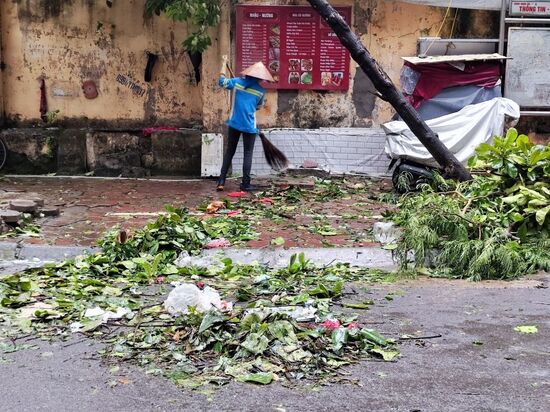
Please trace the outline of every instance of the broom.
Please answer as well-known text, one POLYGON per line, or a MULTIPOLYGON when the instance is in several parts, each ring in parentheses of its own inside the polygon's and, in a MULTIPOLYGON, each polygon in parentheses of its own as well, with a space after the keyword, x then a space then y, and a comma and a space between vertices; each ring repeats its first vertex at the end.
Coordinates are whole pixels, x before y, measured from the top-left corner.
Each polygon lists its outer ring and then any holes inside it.
MULTIPOLYGON (((258 134, 261 140, 264 152, 265 158, 267 162, 271 168, 278 171, 287 168, 289 164, 287 157, 274 145, 269 141, 263 132, 259 132, 258 134)), ((228 63, 227 67, 231 76, 231 77, 235 77, 228 63)))
POLYGON ((263 132, 259 132, 258 134, 261 140, 264 152, 265 158, 267 162, 271 168, 278 171, 287 168, 289 164, 287 157, 274 145, 269 141, 263 132))

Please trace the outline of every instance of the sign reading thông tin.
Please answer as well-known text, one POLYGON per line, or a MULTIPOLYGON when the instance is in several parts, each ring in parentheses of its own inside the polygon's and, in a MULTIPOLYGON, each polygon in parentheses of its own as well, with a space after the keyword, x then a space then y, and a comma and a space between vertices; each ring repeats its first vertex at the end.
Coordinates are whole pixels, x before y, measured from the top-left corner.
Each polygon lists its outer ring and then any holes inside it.
MULTIPOLYGON (((349 89, 349 71, 350 59, 349 52, 341 44, 336 35, 315 10, 309 6, 270 6, 238 5, 236 12, 236 21, 237 69, 239 73, 245 68, 260 60, 267 66, 276 82, 263 84, 265 88, 284 89, 345 90, 349 89)), ((337 7, 336 9, 349 25, 351 20, 351 7, 337 7)))
POLYGON ((512 0, 510 4, 510 15, 515 16, 550 16, 550 1, 516 1, 512 0))

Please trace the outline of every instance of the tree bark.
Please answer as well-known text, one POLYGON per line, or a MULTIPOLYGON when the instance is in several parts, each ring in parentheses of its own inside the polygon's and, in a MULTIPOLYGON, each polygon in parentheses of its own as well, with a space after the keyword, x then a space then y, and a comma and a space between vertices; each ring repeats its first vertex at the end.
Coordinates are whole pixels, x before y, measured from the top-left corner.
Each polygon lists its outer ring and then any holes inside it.
POLYGON ((359 38, 353 33, 348 25, 334 8, 325 0, 307 0, 311 5, 322 17, 337 35, 341 42, 349 51, 352 57, 370 79, 378 92, 378 97, 390 103, 420 141, 444 170, 448 176, 463 181, 473 179, 468 171, 444 145, 437 136, 420 117, 418 113, 395 86, 389 77, 361 42, 359 38))

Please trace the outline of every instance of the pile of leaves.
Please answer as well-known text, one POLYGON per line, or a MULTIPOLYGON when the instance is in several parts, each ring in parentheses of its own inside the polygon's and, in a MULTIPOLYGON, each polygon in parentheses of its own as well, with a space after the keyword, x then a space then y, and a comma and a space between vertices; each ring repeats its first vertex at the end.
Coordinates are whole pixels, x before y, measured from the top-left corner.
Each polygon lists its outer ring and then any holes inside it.
POLYGON ((374 302, 342 302, 345 282, 356 280, 379 280, 383 273, 338 265, 321 268, 313 266, 303 255, 293 256, 286 268, 274 271, 258 265, 239 266, 227 259, 210 266, 176 266, 175 259, 180 251, 196 256, 210 239, 223 236, 232 242, 255 237, 247 220, 223 216, 201 219, 191 216, 184 209, 169 209, 169 212, 130 237, 114 230, 100 242, 101 252, 0 279, 0 334, 14 338, 24 334, 38 334, 43 337, 67 338, 77 333, 93 336, 108 344, 102 353, 112 362, 132 362, 146 368, 147 373, 168 376, 179 385, 192 388, 208 384, 221 384, 234 380, 266 384, 276 380, 290 382, 305 379, 321 382, 341 380, 336 370, 342 366, 370 356, 393 361, 399 354, 393 342, 371 329, 359 325, 357 316, 349 312, 348 308, 365 309, 374 302), (233 308, 223 312, 216 310, 200 313, 192 309, 189 314, 173 317, 164 311, 163 304, 171 282, 191 283, 200 281, 218 290, 224 299, 234 302, 233 308), (297 310, 310 314, 304 317, 292 315, 297 310), (348 309, 334 312, 339 305, 348 309))
POLYGON ((404 270, 408 268, 412 251, 416 267, 431 267, 431 274, 467 278, 474 280, 514 278, 534 271, 550 269, 549 213, 550 209, 550 146, 533 145, 525 135, 519 135, 516 129, 509 129, 505 137, 495 137, 493 145, 481 144, 468 164, 475 176, 472 181, 461 183, 447 181, 443 192, 426 185, 420 193, 405 195, 400 201, 398 208, 390 217, 403 228, 403 235, 397 250, 404 270))

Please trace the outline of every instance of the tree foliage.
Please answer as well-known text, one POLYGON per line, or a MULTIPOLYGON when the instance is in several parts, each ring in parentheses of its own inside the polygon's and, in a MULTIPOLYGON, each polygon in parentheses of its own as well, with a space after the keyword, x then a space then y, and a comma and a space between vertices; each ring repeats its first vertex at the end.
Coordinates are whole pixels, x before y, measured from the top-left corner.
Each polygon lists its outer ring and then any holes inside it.
POLYGON ((517 130, 511 128, 505 137, 496 137, 492 145, 482 143, 469 163, 470 168, 476 175, 473 181, 460 183, 449 181, 443 193, 427 186, 421 193, 403 196, 399 208, 392 219, 402 227, 403 235, 398 249, 403 266, 406 267, 413 251, 416 266, 430 265, 436 272, 475 280, 516 277, 532 271, 550 269, 550 146, 531 144, 527 136, 518 134, 517 130))
POLYGON ((217 26, 220 21, 220 9, 219 0, 146 0, 144 12, 146 16, 148 16, 164 14, 172 20, 182 22, 187 22, 191 31, 187 38, 183 41, 183 45, 187 51, 194 53, 201 53, 207 49, 211 44, 211 39, 208 33, 208 28, 217 26))

